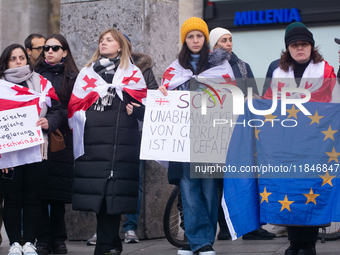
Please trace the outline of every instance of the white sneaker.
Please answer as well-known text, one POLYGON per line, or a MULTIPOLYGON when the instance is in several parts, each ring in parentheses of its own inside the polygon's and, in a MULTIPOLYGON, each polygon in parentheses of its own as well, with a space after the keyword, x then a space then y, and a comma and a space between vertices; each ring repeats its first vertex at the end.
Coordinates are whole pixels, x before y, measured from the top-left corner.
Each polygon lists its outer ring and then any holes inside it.
POLYGON ((14 242, 11 246, 9 250, 9 251, 8 255, 22 255, 22 247, 18 242, 14 242))
POLYGON ((38 255, 36 251, 36 247, 31 243, 30 242, 26 242, 22 249, 23 255, 38 255))
POLYGON ((97 237, 96 232, 93 237, 87 240, 86 244, 89 245, 96 245, 97 239, 97 237))
POLYGON ((139 240, 134 230, 127 230, 129 231, 125 232, 125 238, 124 242, 127 243, 138 243, 139 241, 139 240))
POLYGON ((187 244, 183 246, 182 249, 178 250, 177 254, 180 255, 193 255, 193 252, 192 252, 189 244, 187 244))

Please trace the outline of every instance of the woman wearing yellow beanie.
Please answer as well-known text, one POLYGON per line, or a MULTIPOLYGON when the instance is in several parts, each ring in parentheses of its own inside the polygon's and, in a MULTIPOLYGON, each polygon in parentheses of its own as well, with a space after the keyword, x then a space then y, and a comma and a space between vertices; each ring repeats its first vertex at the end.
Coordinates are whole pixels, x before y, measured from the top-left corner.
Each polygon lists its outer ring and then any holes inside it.
MULTIPOLYGON (((186 255, 193 255, 194 253, 200 255, 214 255, 216 254, 212 247, 215 239, 217 225, 218 205, 218 183, 217 179, 209 178, 190 178, 190 163, 186 162, 170 162, 169 167, 168 176, 170 184, 180 185, 181 189, 184 218, 185 233, 188 239, 188 245, 179 250, 177 254, 186 255)), ((163 82, 160 89, 166 96, 167 90, 190 90, 190 78, 205 71, 214 65, 208 62, 209 52, 209 33, 207 25, 202 19, 193 16, 184 22, 181 29, 181 40, 183 45, 177 59, 170 66, 165 72, 163 78, 163 82), (185 77, 184 73, 190 73, 191 75, 185 77), (178 75, 171 75, 174 73, 178 75)))

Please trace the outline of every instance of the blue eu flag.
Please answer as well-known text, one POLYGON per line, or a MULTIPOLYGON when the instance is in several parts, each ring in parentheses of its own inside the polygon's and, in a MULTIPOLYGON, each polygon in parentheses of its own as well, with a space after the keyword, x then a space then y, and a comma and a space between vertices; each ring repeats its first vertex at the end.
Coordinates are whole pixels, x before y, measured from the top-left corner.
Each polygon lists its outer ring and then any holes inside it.
MULTIPOLYGON (((258 228, 263 223, 295 225, 319 225, 328 223, 332 221, 340 221, 339 194, 339 182, 338 178, 340 149, 339 139, 340 131, 340 104, 310 102, 303 105, 312 115, 306 115, 294 105, 288 105, 286 110, 287 114, 282 116, 280 105, 271 115, 263 116, 253 115, 247 107, 244 115, 239 117, 233 133, 228 152, 226 163, 229 168, 234 167, 234 172, 225 173, 223 206, 228 224, 235 238, 258 228)), ((254 100, 253 104, 255 109, 260 110, 270 109, 272 100, 254 100)))

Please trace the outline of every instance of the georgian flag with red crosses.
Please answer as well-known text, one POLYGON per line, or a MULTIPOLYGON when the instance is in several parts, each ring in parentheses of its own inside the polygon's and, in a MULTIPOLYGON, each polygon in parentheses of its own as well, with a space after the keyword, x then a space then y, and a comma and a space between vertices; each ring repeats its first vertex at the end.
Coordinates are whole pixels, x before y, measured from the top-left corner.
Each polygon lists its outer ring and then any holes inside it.
MULTIPOLYGON (((8 110, 23 107, 34 105, 37 105, 38 114, 40 114, 41 110, 45 104, 50 107, 52 106, 51 99, 59 100, 51 83, 46 79, 43 76, 39 75, 40 79, 41 92, 37 92, 31 89, 9 82, 0 79, 0 111, 8 110)), ((8 168, 30 163, 38 162, 42 161, 42 158, 40 148, 40 144, 32 147, 15 151, 4 153, 0 155, 0 168, 8 168)))
MULTIPOLYGON (((310 102, 335 102, 339 103, 340 95, 340 90, 333 67, 329 65, 326 61, 322 61, 316 64, 311 61, 311 62, 306 68, 301 79, 299 88, 302 88, 311 91, 311 97, 310 102)), ((296 83, 294 75, 294 71, 292 67, 289 68, 288 72, 284 71, 278 67, 278 68, 274 70, 271 84, 269 88, 266 92, 263 98, 268 99, 273 99, 273 88, 277 88, 278 93, 277 94, 279 100, 281 97, 281 91, 283 87, 288 88, 297 88, 298 86, 296 83)), ((306 96, 301 93, 296 92, 294 93, 287 93, 287 98, 303 98, 306 96)))
POLYGON ((31 89, 9 82, 0 79, 0 111, 22 107, 36 104, 39 115, 44 103, 51 108, 51 99, 59 100, 51 83, 47 79, 40 75, 39 76, 40 78, 41 92, 37 92, 31 89))
POLYGON ((80 72, 77 77, 68 106, 68 120, 69 126, 73 133, 74 155, 75 159, 84 154, 84 130, 86 119, 85 111, 100 97, 103 97, 107 95, 108 88, 115 88, 118 97, 123 101, 123 91, 127 93, 135 99, 144 104, 146 99, 147 87, 141 71, 134 65, 131 62, 126 70, 118 67, 111 84, 109 84, 93 70, 93 63, 91 67, 84 67, 80 72))
POLYGON ((198 75, 194 75, 190 69, 184 69, 179 63, 177 58, 166 70, 163 75, 162 80, 162 84, 169 90, 173 90, 180 85, 192 78, 194 78, 200 82, 207 84, 213 87, 220 86, 221 88, 225 84, 233 85, 237 86, 234 74, 230 65, 228 61, 223 62, 222 64, 211 68, 206 70, 198 75))

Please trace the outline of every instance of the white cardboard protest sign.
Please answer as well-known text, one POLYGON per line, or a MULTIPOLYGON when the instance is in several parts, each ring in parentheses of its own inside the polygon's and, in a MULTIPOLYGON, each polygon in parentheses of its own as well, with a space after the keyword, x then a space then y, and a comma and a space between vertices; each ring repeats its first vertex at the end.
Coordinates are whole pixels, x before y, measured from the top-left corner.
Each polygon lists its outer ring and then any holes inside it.
POLYGON ((42 131, 40 126, 37 127, 36 124, 39 118, 36 105, 30 105, 32 106, 23 107, 4 111, 0 111, 0 154, 20 150, 38 145, 44 142, 42 131))
POLYGON ((202 115, 202 100, 206 100, 202 92, 178 91, 168 91, 168 96, 163 96, 161 92, 149 90, 146 103, 146 109, 144 119, 140 158, 151 160, 187 162, 216 163, 225 163, 226 156, 232 131, 232 127, 229 124, 213 126, 215 119, 235 119, 232 115, 232 101, 230 93, 221 93, 222 105, 211 97, 207 97, 206 110, 206 114, 202 115))

